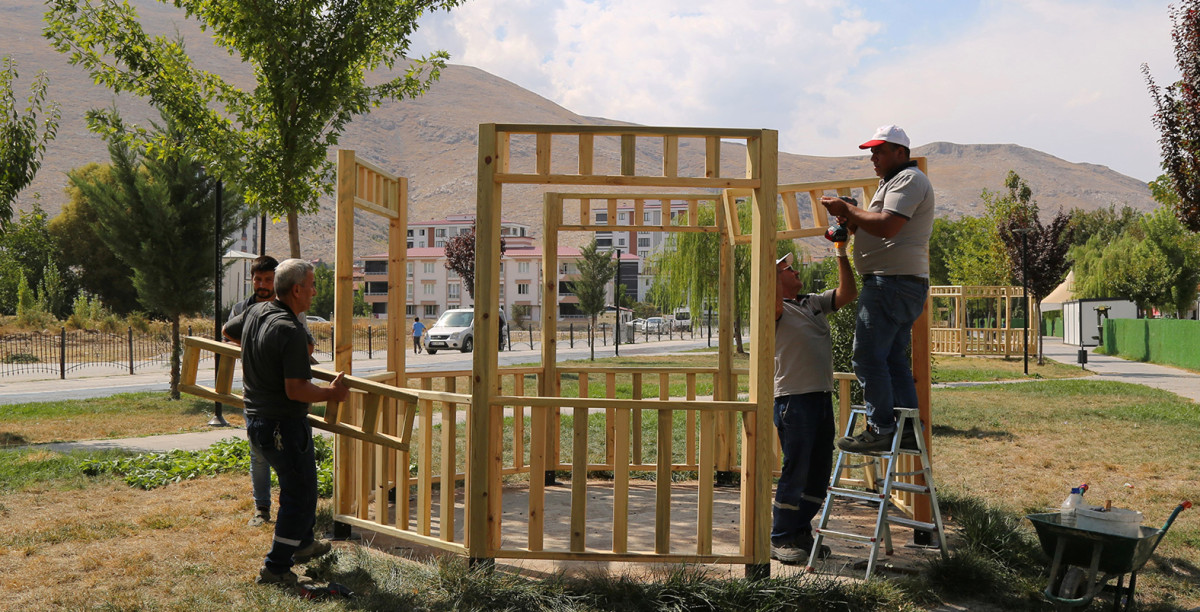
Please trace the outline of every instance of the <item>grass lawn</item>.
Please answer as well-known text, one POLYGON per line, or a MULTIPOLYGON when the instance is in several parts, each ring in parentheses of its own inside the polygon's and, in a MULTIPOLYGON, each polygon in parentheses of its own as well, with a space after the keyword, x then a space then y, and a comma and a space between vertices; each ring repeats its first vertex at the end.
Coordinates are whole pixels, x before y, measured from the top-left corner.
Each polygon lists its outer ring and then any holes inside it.
POLYGON ((979 382, 1027 379, 1060 379, 1086 376, 1090 374, 1077 366, 1071 366, 1046 359, 1043 365, 1038 365, 1036 358, 1031 358, 1028 365, 1029 375, 1024 374, 1025 363, 1020 357, 966 357, 934 355, 933 379, 935 383, 964 382, 979 382))
MULTIPOLYGON (((1059 505, 1072 485, 1089 482, 1088 501, 1142 510, 1146 524, 1160 524, 1181 499, 1200 499, 1200 406, 1167 393, 1132 384, 1050 378, 1072 374, 1052 368, 1037 374, 1048 380, 934 390, 933 449, 937 482, 942 489, 951 527, 961 534, 983 533, 952 552, 951 564, 934 563, 921 577, 846 583, 804 575, 759 583, 706 579, 686 571, 655 570, 654 578, 630 580, 617 577, 559 578, 531 581, 498 572, 491 575, 470 572, 461 562, 413 563, 354 544, 337 544, 336 554, 308 566, 308 576, 344 583, 364 595, 350 602, 311 602, 250 583, 270 540, 270 527, 246 527, 251 508, 248 479, 237 473, 184 481, 148 491, 131 488, 113 476, 82 476, 76 466, 83 457, 32 449, 0 450, 0 565, 8 605, 28 609, 282 609, 554 610, 747 609, 911 610, 935 607, 938 601, 954 601, 973 609, 1052 609, 1039 600, 1048 561, 1039 557, 1026 514, 1059 505)), ((1186 610, 1200 606, 1200 510, 1184 511, 1138 580, 1141 610, 1186 610)), ((78 431, 79 439, 96 437, 85 423, 119 418, 131 400, 104 402, 94 400, 0 408, 2 429, 29 437, 33 420, 47 431, 78 431)), ((186 401, 159 405, 164 421, 147 422, 122 436, 204 429, 210 401, 185 409, 186 401)), ((985 381, 1000 371, 1021 372, 1020 360, 954 359, 943 368, 939 357, 939 372, 985 381)), ((715 355, 623 358, 618 365, 712 365, 715 355)), ((602 415, 591 415, 588 429, 602 432, 602 415)), ((322 500, 321 528, 329 526, 328 500, 322 500)), ((593 379, 589 392, 605 385, 593 379)), ((563 424, 569 444, 570 419, 563 424)), ((589 434, 589 446, 603 438, 589 434)))

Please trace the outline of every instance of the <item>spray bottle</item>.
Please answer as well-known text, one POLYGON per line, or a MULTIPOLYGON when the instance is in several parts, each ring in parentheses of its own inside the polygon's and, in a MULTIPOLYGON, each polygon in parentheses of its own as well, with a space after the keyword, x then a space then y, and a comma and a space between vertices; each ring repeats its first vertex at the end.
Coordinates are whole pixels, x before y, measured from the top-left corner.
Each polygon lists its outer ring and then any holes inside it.
POLYGON ((1083 495, 1089 486, 1085 483, 1078 487, 1072 488, 1070 494, 1063 503, 1060 510, 1060 525, 1075 527, 1076 521, 1076 508, 1083 505, 1083 495))

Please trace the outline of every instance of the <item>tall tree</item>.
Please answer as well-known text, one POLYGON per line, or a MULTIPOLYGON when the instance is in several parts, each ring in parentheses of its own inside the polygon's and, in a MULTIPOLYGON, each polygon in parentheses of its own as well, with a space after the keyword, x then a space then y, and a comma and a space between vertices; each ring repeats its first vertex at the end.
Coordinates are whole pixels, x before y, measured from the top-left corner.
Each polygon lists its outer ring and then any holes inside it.
MULTIPOLYGON (((45 34, 70 62, 85 67, 95 81, 115 91, 141 95, 179 122, 182 143, 216 175, 244 185, 246 201, 257 209, 288 220, 290 256, 301 257, 298 216, 317 210, 319 195, 331 193, 333 164, 326 155, 350 120, 384 101, 417 97, 436 79, 448 56, 443 51, 416 60, 405 58, 417 20, 426 11, 453 7, 462 0, 301 0, 282 2, 251 0, 158 0, 181 8, 215 36, 213 41, 254 68, 255 87, 243 92, 218 75, 197 69, 179 41, 146 34, 132 5, 116 0, 48 0, 45 34), (391 71, 399 59, 407 65, 403 75, 369 86, 365 74, 382 67, 391 71)), ((176 142, 145 130, 120 131, 120 136, 142 141, 150 155, 166 159, 176 142)), ((109 110, 88 113, 89 125, 112 136, 118 135, 118 119, 109 110)))
POLYGON ((1034 331, 1034 340, 1037 345, 1038 365, 1044 364, 1041 342, 1041 314, 1040 301, 1057 287, 1064 279, 1069 269, 1067 254, 1070 244, 1066 239, 1071 216, 1060 209, 1048 226, 1044 225, 1039 218, 1036 203, 1031 215, 1016 211, 1001 222, 1000 236, 1007 250, 1011 275, 1015 282, 1027 287, 1033 300, 1033 312, 1025 314, 1031 318, 1030 326, 1034 331))
POLYGON ((132 280, 133 270, 119 258, 98 235, 99 221, 94 205, 76 185, 75 181, 86 183, 113 183, 110 165, 92 163, 70 171, 71 180, 65 189, 68 199, 59 215, 51 220, 48 227, 50 233, 60 245, 63 263, 78 271, 81 288, 98 297, 107 308, 119 314, 127 314, 138 309, 139 304, 132 280))
MULTIPOLYGON (((444 249, 446 257, 445 268, 454 272, 463 279, 465 287, 472 300, 474 299, 475 280, 476 242, 476 227, 472 226, 468 232, 459 234, 450 238, 446 242, 444 249)), ((506 241, 501 237, 500 244, 500 253, 502 257, 506 251, 506 241)))
POLYGON ((611 253, 598 251, 595 238, 581 249, 581 257, 578 261, 579 279, 571 282, 573 292, 579 300, 579 310, 592 319, 589 328, 589 344, 591 348, 590 359, 595 361, 595 331, 598 315, 606 310, 606 291, 616 272, 616 262, 611 253))
POLYGON ((16 63, 8 56, 4 56, 0 70, 0 147, 0 234, 6 232, 13 216, 13 205, 18 193, 30 183, 40 168, 47 143, 55 137, 60 115, 59 106, 54 103, 45 106, 45 98, 48 81, 45 72, 39 72, 31 88, 27 107, 20 109, 13 90, 13 84, 18 76, 16 63))
MULTIPOLYGON (((200 312, 211 306, 215 275, 214 262, 217 256, 214 231, 216 178, 206 173, 199 162, 180 153, 160 158, 147 155, 145 151, 131 147, 121 135, 124 127, 118 122, 108 147, 112 161, 112 182, 88 182, 82 177, 72 175, 72 181, 94 205, 98 223, 97 234, 119 258, 133 270, 133 283, 141 303, 148 309, 162 313, 172 322, 171 399, 179 399, 180 353, 180 321, 183 315, 200 312)), ((245 209, 234 188, 225 189, 222 206, 224 227, 234 227, 245 222, 245 209)), ((174 123, 168 120, 166 133, 175 134, 174 123)), ((232 244, 232 239, 223 240, 221 254, 232 244)))
POLYGON ((1169 15, 1171 20, 1176 62, 1181 76, 1180 80, 1164 89, 1157 86, 1146 63, 1141 66, 1157 109, 1151 120, 1161 135, 1162 165, 1167 180, 1178 197, 1174 204, 1174 213, 1191 232, 1200 232, 1200 0, 1182 0, 1179 4, 1170 6, 1169 15))
MULTIPOLYGON (((1091 211, 1076 209, 1071 213, 1067 239, 1071 245, 1085 245, 1092 236, 1098 236, 1102 242, 1111 242, 1116 240, 1129 229, 1139 225, 1142 213, 1125 204, 1119 211, 1113 203, 1107 209, 1102 208, 1091 211)), ((1152 194, 1159 200, 1159 193, 1165 197, 1169 190, 1161 178, 1157 181, 1150 183, 1152 194)))
POLYGON ((1152 242, 1161 253, 1166 263, 1165 270, 1170 272, 1172 276, 1166 295, 1155 305, 1165 310, 1174 311, 1178 317, 1183 317, 1186 312, 1195 305, 1197 294, 1197 287, 1200 282, 1200 235, 1189 232, 1183 225, 1168 206, 1163 205, 1141 219, 1141 227, 1147 241, 1152 242))

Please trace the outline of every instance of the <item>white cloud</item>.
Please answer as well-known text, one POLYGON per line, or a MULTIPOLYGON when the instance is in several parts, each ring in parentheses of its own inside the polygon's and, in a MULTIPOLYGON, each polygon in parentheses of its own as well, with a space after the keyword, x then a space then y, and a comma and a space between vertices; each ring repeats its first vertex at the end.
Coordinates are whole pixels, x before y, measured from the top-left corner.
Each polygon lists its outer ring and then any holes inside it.
POLYGON ((1161 84, 1175 79, 1166 2, 1106 0, 999 0, 901 5, 869 0, 653 0, 473 0, 447 15, 425 20, 418 32, 417 48, 447 48, 456 62, 473 65, 508 79, 581 114, 650 124, 779 128, 783 150, 814 155, 856 154, 855 144, 879 124, 896 122, 906 127, 917 143, 945 140, 963 143, 1014 142, 1071 160, 1100 163, 1145 180, 1157 174, 1157 136, 1150 124, 1151 104, 1138 66, 1147 61, 1161 84))

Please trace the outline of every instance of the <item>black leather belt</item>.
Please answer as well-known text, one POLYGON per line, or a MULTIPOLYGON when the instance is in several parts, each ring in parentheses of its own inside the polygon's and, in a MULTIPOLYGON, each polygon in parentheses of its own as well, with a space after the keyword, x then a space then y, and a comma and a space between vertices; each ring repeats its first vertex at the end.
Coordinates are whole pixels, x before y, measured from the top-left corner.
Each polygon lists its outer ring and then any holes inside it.
POLYGON ((920 283, 925 285, 929 285, 929 278, 917 275, 863 275, 863 279, 881 276, 905 280, 920 283))

